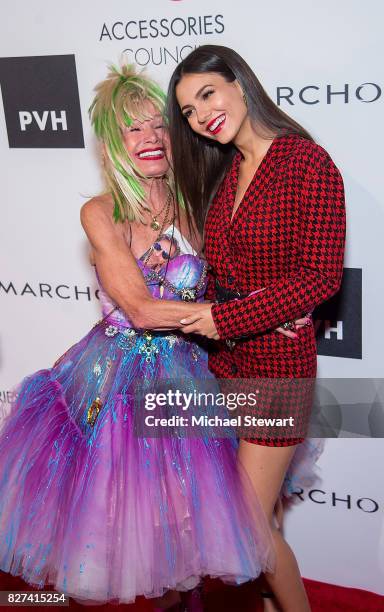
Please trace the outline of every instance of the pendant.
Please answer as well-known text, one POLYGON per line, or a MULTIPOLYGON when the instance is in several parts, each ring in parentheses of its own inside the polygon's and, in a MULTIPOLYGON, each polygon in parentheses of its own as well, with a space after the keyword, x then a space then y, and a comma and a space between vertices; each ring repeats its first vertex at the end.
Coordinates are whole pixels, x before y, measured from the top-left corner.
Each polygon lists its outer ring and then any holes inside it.
POLYGON ((197 295, 197 293, 195 289, 191 288, 185 288, 181 289, 181 299, 184 301, 193 301, 196 299, 197 295))
POLYGON ((163 298, 164 290, 164 285, 161 283, 159 286, 159 292, 160 298, 163 298))
POLYGON ((150 225, 151 227, 154 231, 158 231, 160 229, 160 225, 158 221, 154 218, 151 223, 150 225))

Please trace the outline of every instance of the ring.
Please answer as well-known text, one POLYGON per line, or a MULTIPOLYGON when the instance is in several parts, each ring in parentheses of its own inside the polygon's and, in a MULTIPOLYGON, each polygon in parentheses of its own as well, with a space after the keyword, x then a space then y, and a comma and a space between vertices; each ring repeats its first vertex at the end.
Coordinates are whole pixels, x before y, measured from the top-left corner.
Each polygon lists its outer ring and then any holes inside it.
POLYGON ((295 331, 296 329, 295 321, 287 321, 289 322, 285 322, 282 326, 284 330, 286 330, 295 331))

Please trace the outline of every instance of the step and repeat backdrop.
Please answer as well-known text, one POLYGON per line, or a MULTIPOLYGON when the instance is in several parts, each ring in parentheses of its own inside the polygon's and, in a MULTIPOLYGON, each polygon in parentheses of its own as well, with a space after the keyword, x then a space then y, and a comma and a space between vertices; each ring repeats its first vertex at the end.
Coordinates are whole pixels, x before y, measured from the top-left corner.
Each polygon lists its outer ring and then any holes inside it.
MULTIPOLYGON (((3 11, 0 29, 0 139, 2 184, 1 211, 1 249, 0 418, 9 410, 14 385, 27 374, 50 365, 72 344, 78 341, 99 317, 99 303, 93 269, 88 262, 88 247, 79 222, 80 205, 101 190, 100 155, 87 115, 95 84, 105 77, 108 64, 125 60, 135 63, 166 88, 173 69, 192 49, 207 42, 234 47, 251 65, 274 102, 305 126, 331 154, 345 179, 348 213, 348 240, 341 294, 316 313, 320 377, 326 379, 380 379, 383 375, 383 323, 384 297, 382 261, 384 202, 382 159, 383 124, 382 31, 383 8, 380 1, 334 0, 298 0, 267 3, 221 0, 171 0, 70 2, 13 0, 3 11)), ((360 400, 373 403, 366 427, 342 427, 350 437, 328 440, 319 463, 322 477, 313 487, 298 493, 286 519, 285 533, 297 554, 304 577, 367 589, 384 594, 383 463, 383 420, 374 395, 360 400)), ((362 385, 338 385, 360 396, 362 385)), ((346 404, 353 404, 355 397, 347 397, 346 404)))

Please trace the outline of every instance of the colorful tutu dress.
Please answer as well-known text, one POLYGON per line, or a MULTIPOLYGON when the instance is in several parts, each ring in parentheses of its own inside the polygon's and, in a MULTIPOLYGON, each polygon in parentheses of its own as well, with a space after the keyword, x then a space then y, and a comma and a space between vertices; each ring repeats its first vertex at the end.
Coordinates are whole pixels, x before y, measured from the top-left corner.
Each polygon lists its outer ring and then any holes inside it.
MULTIPOLYGON (((138 382, 174 378, 196 381, 214 379, 208 370, 206 351, 186 336, 172 332, 145 332, 136 329, 100 287, 104 319, 61 357, 51 369, 42 370, 25 379, 17 390, 17 397, 8 416, 0 424, 0 570, 20 576, 27 582, 40 588, 47 585, 85 602, 132 602, 138 594, 155 598, 169 589, 187 590, 193 588, 204 575, 220 577, 227 582, 240 583, 256 577, 260 572, 273 567, 273 555, 268 527, 256 500, 245 492, 243 479, 236 462, 236 437, 143 437, 134 432, 134 392, 138 382)), ((169 261, 163 290, 165 299, 202 299, 205 288, 205 265, 175 228, 172 235, 180 242, 177 254, 169 261)), ((138 260, 139 265, 153 296, 159 297, 159 274, 138 260)))

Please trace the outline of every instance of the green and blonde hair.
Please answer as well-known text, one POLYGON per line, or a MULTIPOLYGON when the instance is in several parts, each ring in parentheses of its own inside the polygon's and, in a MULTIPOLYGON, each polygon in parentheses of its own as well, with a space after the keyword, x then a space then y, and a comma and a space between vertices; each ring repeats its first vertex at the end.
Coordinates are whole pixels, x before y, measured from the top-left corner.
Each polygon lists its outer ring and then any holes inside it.
MULTIPOLYGON (((145 193, 143 182, 147 177, 139 170, 127 152, 124 145, 123 130, 130 127, 135 119, 142 121, 148 118, 145 114, 143 103, 148 100, 164 116, 166 96, 158 85, 142 74, 138 74, 132 65, 124 64, 120 67, 110 66, 106 79, 99 83, 95 88, 96 94, 89 110, 91 122, 97 136, 104 146, 104 172, 106 183, 106 190, 112 194, 114 205, 114 221, 143 221, 143 215, 145 208, 145 193)), ((173 193, 171 169, 166 176, 169 187, 173 193)))

